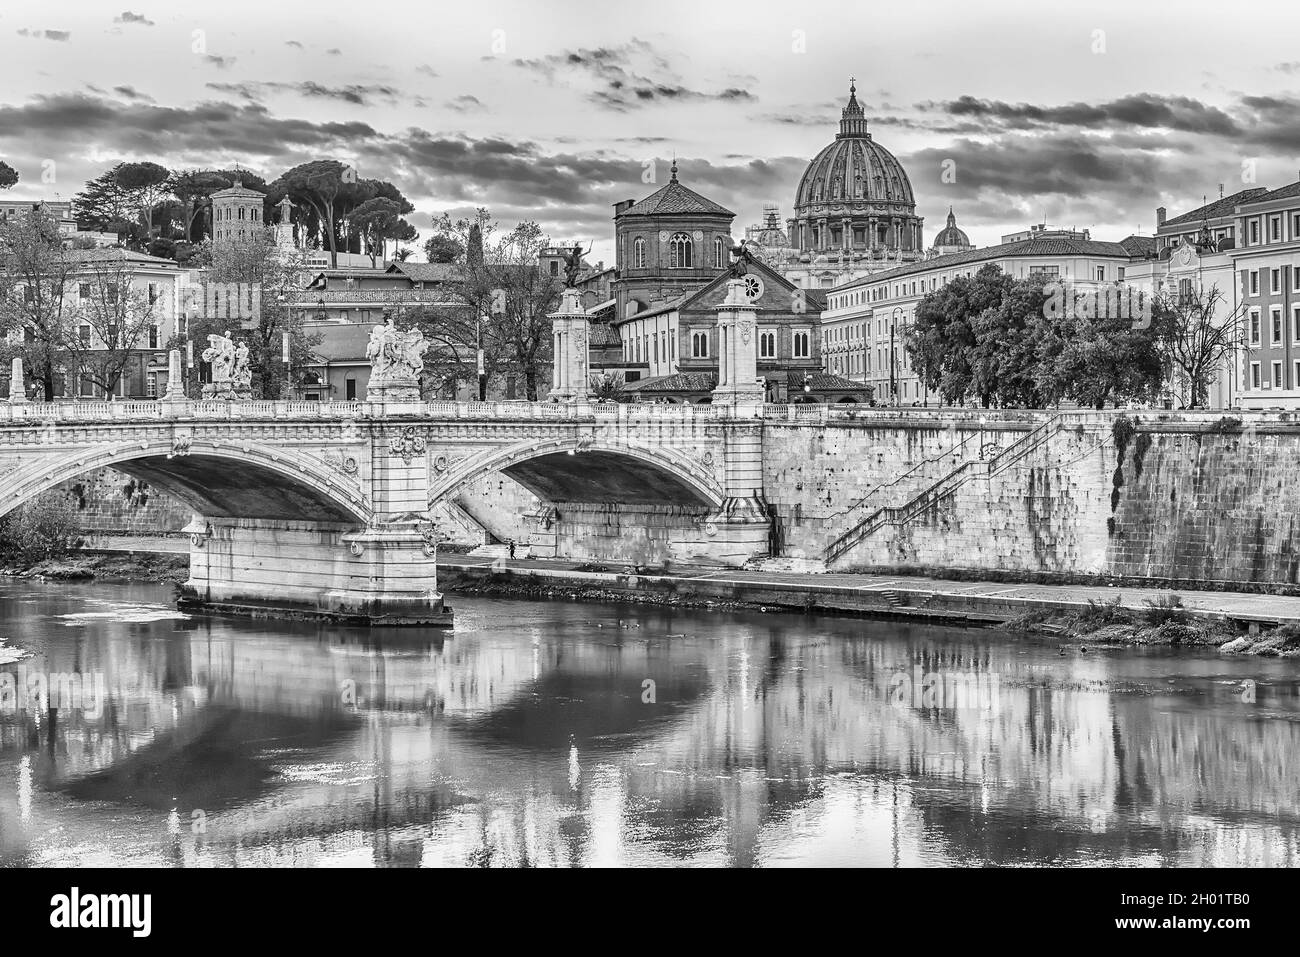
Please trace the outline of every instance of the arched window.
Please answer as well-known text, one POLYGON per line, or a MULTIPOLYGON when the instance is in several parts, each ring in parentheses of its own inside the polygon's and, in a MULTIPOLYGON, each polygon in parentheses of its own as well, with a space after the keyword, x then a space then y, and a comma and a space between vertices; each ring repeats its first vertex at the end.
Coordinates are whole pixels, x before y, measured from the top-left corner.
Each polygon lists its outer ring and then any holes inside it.
POLYGON ((722 238, 719 237, 714 239, 714 268, 723 268, 727 265, 726 258, 726 247, 722 238))
POLYGON ((675 233, 669 241, 669 268, 693 268, 693 245, 689 236, 684 233, 675 233))
POLYGON ((707 331, 694 331, 692 334, 692 358, 707 358, 709 354, 709 343, 707 331))
POLYGON ((632 268, 645 268, 646 260, 646 244, 643 237, 637 237, 634 241, 633 245, 632 268))
POLYGON ((774 331, 765 331, 760 333, 759 342, 760 350, 760 358, 776 358, 776 335, 774 331))

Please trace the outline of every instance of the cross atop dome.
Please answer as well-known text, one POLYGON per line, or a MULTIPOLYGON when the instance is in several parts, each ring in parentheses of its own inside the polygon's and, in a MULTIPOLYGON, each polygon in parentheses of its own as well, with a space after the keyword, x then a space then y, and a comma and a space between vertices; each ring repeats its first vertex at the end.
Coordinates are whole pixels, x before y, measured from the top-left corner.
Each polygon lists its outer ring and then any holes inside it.
POLYGON ((863 108, 856 98, 856 77, 850 77, 850 99, 842 111, 839 134, 838 138, 859 137, 871 138, 867 128, 867 123, 863 108))

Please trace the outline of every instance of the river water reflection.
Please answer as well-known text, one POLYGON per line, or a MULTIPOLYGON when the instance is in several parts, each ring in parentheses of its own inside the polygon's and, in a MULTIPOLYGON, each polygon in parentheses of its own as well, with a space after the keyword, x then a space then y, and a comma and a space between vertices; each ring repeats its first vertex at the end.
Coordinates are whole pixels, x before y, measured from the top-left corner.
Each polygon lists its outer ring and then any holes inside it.
POLYGON ((19 865, 855 865, 891 866, 1013 864, 1290 865, 1300 860, 1300 664, 1195 652, 1083 649, 978 630, 860 620, 500 600, 453 599, 459 622, 451 638, 177 615, 161 586, 0 584, 0 634, 35 654, 0 668, 0 865, 19 865))

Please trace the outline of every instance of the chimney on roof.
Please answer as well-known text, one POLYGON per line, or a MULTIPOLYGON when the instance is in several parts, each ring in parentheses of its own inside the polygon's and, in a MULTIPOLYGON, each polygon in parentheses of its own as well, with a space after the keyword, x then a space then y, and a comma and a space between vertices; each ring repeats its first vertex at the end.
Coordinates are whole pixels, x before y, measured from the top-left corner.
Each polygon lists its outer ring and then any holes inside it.
POLYGON ((629 199, 616 203, 614 207, 615 212, 614 214, 616 218, 628 209, 635 204, 635 200, 629 199))
POLYGON ((1156 220, 1157 230, 1165 224, 1167 212, 1166 208, 1162 206, 1156 209, 1156 220))

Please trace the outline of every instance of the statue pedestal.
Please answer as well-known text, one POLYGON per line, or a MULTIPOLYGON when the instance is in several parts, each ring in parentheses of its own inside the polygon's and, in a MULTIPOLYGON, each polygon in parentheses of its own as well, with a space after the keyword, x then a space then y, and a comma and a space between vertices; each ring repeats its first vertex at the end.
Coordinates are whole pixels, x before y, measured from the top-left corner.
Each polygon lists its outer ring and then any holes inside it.
POLYGON ((553 337, 553 386, 548 395, 549 399, 556 402, 583 403, 590 401, 589 363, 589 319, 582 306, 578 289, 567 288, 563 290, 559 311, 548 315, 552 321, 553 337))
POLYGON ((727 298, 717 308, 719 372, 718 382, 712 394, 713 405, 729 406, 738 414, 748 417, 760 410, 764 402, 764 385, 757 375, 758 332, 756 318, 757 306, 748 299, 743 278, 733 278, 727 282, 727 298))
POLYGON ((203 399, 232 400, 238 398, 234 385, 233 380, 225 379, 211 382, 202 386, 202 395, 203 399))
POLYGON ((372 377, 367 387, 366 400, 372 402, 419 402, 421 398, 419 379, 412 377, 399 377, 385 378, 378 380, 372 377))

